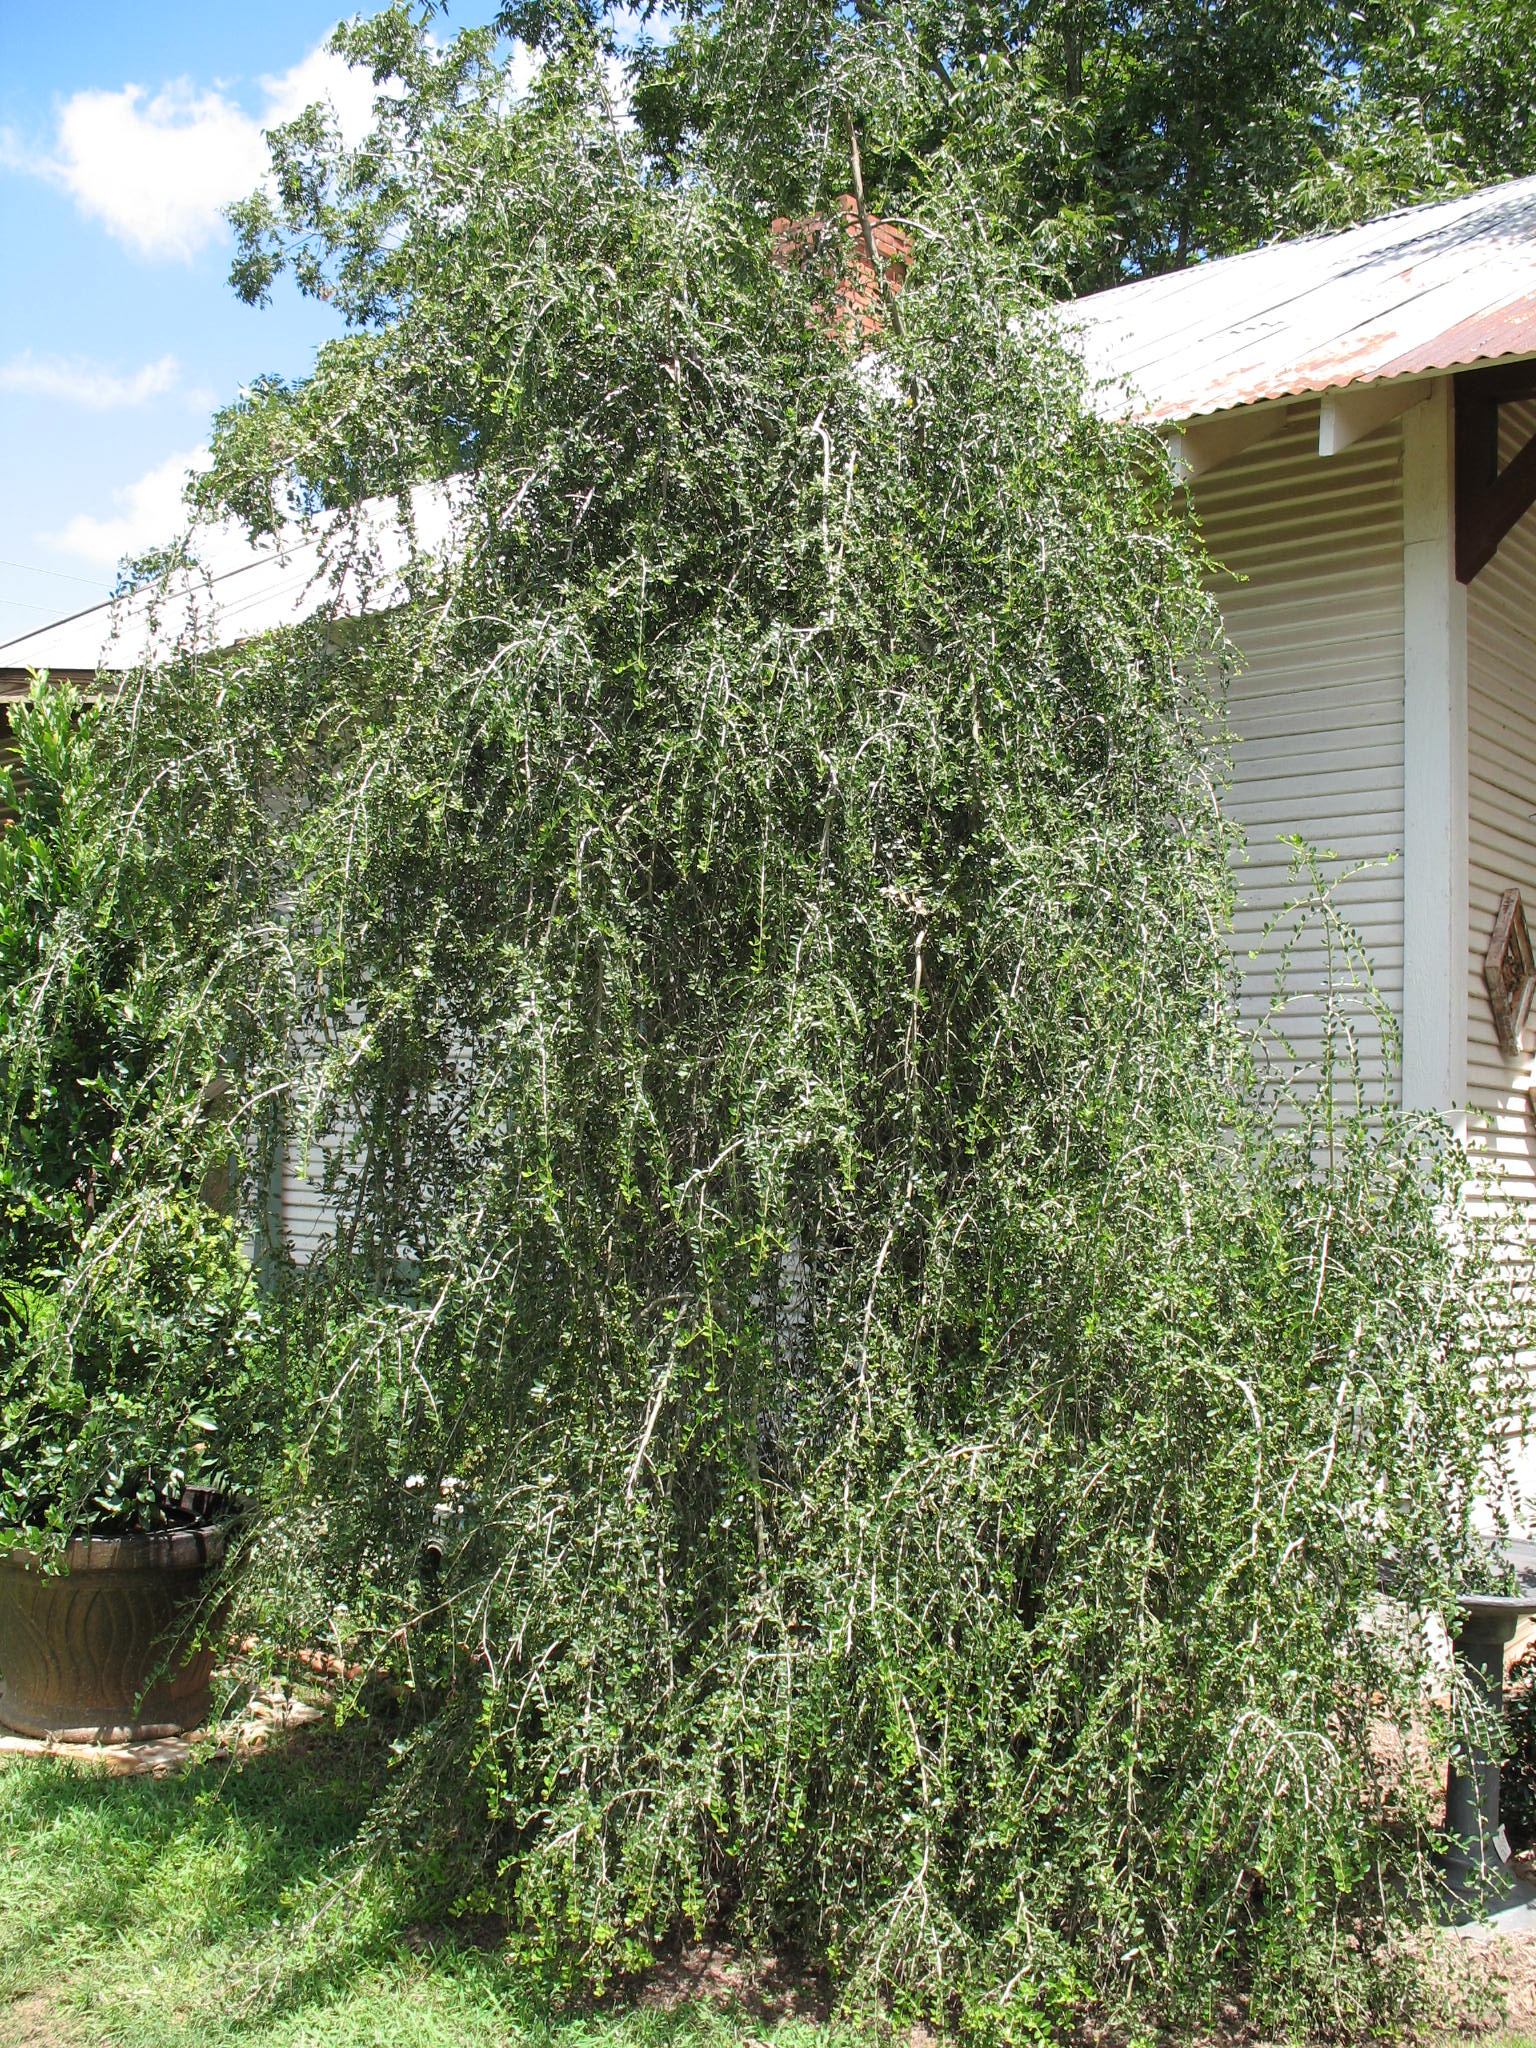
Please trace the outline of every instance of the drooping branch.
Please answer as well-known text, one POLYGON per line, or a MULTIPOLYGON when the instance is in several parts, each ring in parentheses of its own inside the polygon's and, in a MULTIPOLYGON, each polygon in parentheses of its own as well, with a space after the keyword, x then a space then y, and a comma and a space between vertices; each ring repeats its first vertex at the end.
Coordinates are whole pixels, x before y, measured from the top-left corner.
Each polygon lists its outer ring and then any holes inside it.
POLYGON ((866 253, 888 312, 894 332, 900 337, 904 331, 900 311, 883 262, 864 192, 860 151, 857 132, 851 113, 845 109, 845 122, 849 144, 852 186, 866 253))

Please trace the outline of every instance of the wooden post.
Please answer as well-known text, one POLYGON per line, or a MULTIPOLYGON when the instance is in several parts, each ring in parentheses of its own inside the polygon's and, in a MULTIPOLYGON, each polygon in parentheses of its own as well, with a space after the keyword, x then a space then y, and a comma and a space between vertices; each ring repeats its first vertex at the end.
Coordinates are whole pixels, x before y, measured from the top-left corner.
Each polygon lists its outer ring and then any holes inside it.
POLYGON ((1467 1089, 1468 886, 1467 755, 1467 602, 1455 564, 1454 427, 1451 380, 1438 379, 1426 401, 1404 414, 1404 838, 1403 1099, 1405 1107, 1439 1112, 1464 1136, 1467 1089))

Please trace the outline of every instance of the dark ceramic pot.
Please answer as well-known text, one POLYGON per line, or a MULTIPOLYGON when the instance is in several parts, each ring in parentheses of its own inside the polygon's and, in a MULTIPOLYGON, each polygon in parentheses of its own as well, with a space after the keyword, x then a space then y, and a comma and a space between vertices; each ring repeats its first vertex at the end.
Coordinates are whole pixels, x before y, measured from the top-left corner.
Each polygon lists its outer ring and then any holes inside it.
POLYGON ((70 1743, 159 1738, 192 1729, 208 1718, 214 1650, 211 1642, 197 1643, 199 1622, 206 1632, 211 1617, 201 1611, 210 1573, 223 1566, 231 1523, 210 1522, 145 1534, 76 1539, 67 1546, 64 1573, 45 1573, 36 1557, 17 1550, 0 1557, 0 1722, 22 1733, 70 1743))

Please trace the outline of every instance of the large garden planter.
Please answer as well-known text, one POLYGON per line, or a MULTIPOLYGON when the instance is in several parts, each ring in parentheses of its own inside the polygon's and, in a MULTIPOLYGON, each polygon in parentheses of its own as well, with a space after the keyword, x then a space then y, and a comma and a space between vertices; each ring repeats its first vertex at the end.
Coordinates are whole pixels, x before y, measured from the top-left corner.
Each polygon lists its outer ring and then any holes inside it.
POLYGON ((180 1733, 204 1722, 209 1710, 214 1647, 197 1643, 198 1627, 210 1618, 199 1610, 211 1573, 223 1565, 229 1524, 214 1522, 145 1534, 79 1539, 68 1544, 64 1573, 45 1572, 36 1557, 16 1550, 0 1558, 0 1722, 21 1733, 69 1742, 141 1739, 180 1733))

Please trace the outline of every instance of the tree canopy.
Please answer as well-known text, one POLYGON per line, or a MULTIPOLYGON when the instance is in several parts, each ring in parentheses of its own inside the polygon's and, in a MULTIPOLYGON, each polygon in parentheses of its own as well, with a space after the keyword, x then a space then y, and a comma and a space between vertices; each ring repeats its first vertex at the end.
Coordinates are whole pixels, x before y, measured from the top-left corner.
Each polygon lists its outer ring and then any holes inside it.
MULTIPOLYGON (((960 172, 994 219, 1032 247, 1062 288, 1091 289, 1253 245, 1281 234, 1343 225, 1398 204, 1536 169, 1536 13, 1529 0, 1473 5, 1432 0, 1250 0, 1239 6, 1200 0, 982 0, 917 0, 917 4, 831 0, 788 10, 773 0, 681 0, 632 64, 638 132, 653 161, 674 176, 710 175, 777 213, 813 210, 848 182, 848 127, 858 133, 873 202, 900 213, 931 178, 960 172)), ((502 10, 501 23, 542 48, 613 39, 613 10, 523 0, 502 10)))

